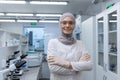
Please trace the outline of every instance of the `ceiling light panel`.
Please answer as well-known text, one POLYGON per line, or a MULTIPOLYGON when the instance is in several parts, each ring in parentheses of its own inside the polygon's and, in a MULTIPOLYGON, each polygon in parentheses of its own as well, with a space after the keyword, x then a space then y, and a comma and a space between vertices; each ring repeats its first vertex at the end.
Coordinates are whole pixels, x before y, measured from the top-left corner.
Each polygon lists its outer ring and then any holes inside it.
POLYGON ((0 22, 15 22, 15 20, 0 20, 0 22))
POLYGON ((54 20, 55 21, 51 20, 41 20, 38 22, 49 23, 58 23, 60 21, 54 20))
POLYGON ((65 2, 56 2, 44 1, 30 1, 30 4, 35 4, 48 5, 67 5, 69 3, 65 2))
POLYGON ((62 15, 60 14, 36 14, 36 16, 45 16, 56 17, 60 17, 62 15))
POLYGON ((26 1, 0 1, 0 4, 26 4, 26 1))
POLYGON ((17 20, 17 22, 37 22, 37 20, 17 20))
POLYGON ((6 13, 7 16, 33 16, 33 14, 24 14, 20 13, 22 14, 18 13, 6 13))
POLYGON ((4 14, 5 13, 0 13, 0 16, 3 16, 4 14))

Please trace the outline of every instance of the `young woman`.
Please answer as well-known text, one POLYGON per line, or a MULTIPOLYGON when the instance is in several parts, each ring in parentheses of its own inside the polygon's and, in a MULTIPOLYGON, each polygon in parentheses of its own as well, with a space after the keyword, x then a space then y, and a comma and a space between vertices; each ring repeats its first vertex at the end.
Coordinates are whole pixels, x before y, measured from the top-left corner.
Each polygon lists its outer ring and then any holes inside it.
POLYGON ((81 72, 84 71, 91 70, 92 68, 92 62, 90 60, 90 56, 85 48, 85 47, 81 40, 75 40, 73 36, 73 31, 75 27, 75 16, 74 18, 73 14, 69 13, 64 13, 60 18, 60 23, 61 33, 59 37, 54 39, 51 39, 48 44, 48 49, 47 53, 48 52, 47 56, 48 64, 50 72, 50 80, 82 80, 81 77, 81 72))

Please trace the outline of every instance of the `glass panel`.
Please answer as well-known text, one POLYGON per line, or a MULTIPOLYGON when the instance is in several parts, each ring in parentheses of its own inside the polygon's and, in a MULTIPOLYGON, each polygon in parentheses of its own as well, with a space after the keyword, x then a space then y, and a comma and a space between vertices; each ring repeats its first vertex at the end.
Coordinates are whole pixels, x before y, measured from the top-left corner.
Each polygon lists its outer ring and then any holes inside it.
POLYGON ((104 44, 103 39, 104 41, 103 28, 103 17, 99 19, 98 20, 98 65, 102 66, 103 68, 104 55, 103 49, 105 48, 103 48, 104 44))
POLYGON ((28 27, 25 27, 24 30, 25 35, 28 37, 28 41, 29 41, 28 45, 29 51, 43 52, 44 50, 44 28, 40 28, 36 27, 37 28, 33 27, 35 28, 28 27))
POLYGON ((109 18, 108 22, 109 20, 108 25, 108 40, 109 46, 108 50, 109 48, 109 54, 108 55, 109 59, 108 57, 109 61, 108 60, 109 65, 109 70, 115 73, 117 73, 117 18, 116 14, 117 16, 117 11, 115 11, 113 12, 108 15, 108 20, 109 18))

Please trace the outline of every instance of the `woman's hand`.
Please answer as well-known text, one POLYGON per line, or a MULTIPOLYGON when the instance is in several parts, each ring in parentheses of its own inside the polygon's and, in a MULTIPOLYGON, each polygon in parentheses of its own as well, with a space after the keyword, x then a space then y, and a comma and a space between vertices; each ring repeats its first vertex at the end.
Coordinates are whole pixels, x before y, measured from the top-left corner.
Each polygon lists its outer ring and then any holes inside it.
POLYGON ((90 55, 86 53, 87 54, 83 54, 80 59, 79 61, 89 61, 90 59, 90 55))
POLYGON ((56 56, 51 55, 49 56, 48 57, 48 63, 51 65, 58 65, 63 67, 70 68, 70 62, 62 59, 61 58, 56 56))
POLYGON ((61 60, 57 57, 52 55, 50 55, 49 57, 48 55, 48 60, 49 64, 55 65, 59 65, 61 60))

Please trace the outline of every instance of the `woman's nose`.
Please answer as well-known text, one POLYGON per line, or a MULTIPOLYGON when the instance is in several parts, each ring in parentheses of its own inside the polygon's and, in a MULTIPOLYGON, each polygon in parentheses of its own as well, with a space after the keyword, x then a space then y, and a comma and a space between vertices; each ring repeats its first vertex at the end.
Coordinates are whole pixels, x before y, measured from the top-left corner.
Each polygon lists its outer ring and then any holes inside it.
POLYGON ((66 27, 70 27, 70 24, 68 23, 66 23, 66 27))

